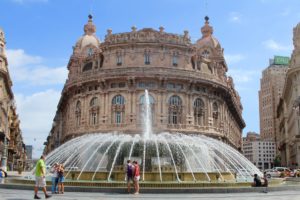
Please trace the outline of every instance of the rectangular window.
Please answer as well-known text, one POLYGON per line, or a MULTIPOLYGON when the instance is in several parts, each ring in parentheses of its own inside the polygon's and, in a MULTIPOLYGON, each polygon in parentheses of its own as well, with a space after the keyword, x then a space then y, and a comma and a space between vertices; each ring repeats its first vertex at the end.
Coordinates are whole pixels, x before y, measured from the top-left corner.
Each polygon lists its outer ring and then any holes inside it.
POLYGON ((119 124, 121 123, 121 112, 116 112, 116 123, 119 124))
POLYGON ((150 63, 150 57, 149 53, 145 53, 144 56, 144 61, 146 65, 149 65, 150 63))
POLYGON ((156 86, 157 85, 153 82, 139 82, 138 85, 139 88, 155 88, 156 86))
POLYGON ((173 112, 173 118, 172 116, 173 119, 172 120, 173 124, 177 124, 177 113, 175 112, 173 112))
POLYGON ((177 60, 178 62, 178 58, 177 55, 173 55, 172 61, 173 65, 173 66, 177 66, 178 64, 177 60))
POLYGON ((117 58, 116 62, 117 60, 117 65, 120 66, 122 65, 122 56, 118 54, 116 60, 117 58))
POLYGON ((119 84, 119 88, 124 88, 126 86, 125 82, 120 82, 119 84))
POLYGON ((167 86, 168 89, 174 89, 175 88, 175 84, 173 83, 168 83, 167 86))

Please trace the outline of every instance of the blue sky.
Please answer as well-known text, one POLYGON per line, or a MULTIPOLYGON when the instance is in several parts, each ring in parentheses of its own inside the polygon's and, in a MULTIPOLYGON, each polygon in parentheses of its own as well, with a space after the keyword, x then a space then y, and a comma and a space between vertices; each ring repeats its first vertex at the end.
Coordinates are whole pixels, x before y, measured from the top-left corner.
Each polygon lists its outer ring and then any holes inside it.
POLYGON ((254 131, 259 133, 259 122, 258 93, 261 75, 261 71, 268 66, 269 59, 276 55, 290 56, 293 49, 292 38, 292 30, 300 20, 300 0, 228 0, 224 1, 212 0, 154 0, 150 1, 134 0, 119 1, 113 0, 0 0, 0 26, 5 30, 10 73, 13 81, 13 87, 25 143, 34 145, 34 156, 38 157, 42 152, 44 142, 50 130, 55 112, 62 88, 67 76, 66 66, 72 51, 72 47, 83 33, 83 26, 87 21, 87 14, 92 13, 94 17, 94 22, 97 27, 97 36, 103 41, 107 29, 111 28, 114 33, 131 31, 130 27, 134 25, 138 28, 150 27, 158 29, 159 26, 164 26, 166 32, 182 34, 184 30, 188 30, 192 40, 195 41, 201 37, 200 28, 204 25, 204 15, 210 16, 210 23, 214 28, 214 36, 221 42, 229 69, 228 74, 233 75, 235 86, 241 96, 244 109, 243 116, 247 125, 243 132, 254 131))

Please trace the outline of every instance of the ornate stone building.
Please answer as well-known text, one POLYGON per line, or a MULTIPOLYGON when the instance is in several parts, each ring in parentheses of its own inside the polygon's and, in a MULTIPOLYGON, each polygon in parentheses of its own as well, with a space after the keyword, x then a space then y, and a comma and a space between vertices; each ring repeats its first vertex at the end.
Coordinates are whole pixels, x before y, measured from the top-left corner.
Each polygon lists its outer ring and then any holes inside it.
POLYGON ((142 122, 140 114, 144 103, 144 90, 149 89, 152 111, 153 129, 155 133, 163 131, 176 132, 191 134, 203 134, 217 138, 239 149, 241 148, 241 134, 245 124, 242 117, 242 107, 239 96, 234 87, 232 78, 226 75, 227 67, 223 53, 223 49, 218 41, 213 35, 213 29, 209 24, 208 17, 205 18, 205 25, 201 28, 202 36, 195 44, 191 43, 188 31, 184 31, 183 35, 167 33, 162 26, 157 30, 146 28, 139 30, 133 26, 130 32, 113 34, 112 30, 108 30, 104 41, 102 42, 95 36, 96 28, 92 21, 92 16, 89 16, 88 22, 84 27, 84 35, 78 40, 73 48, 73 53, 68 64, 69 74, 60 99, 52 128, 45 144, 46 146, 44 152, 48 153, 61 144, 73 138, 86 133, 102 132, 102 133, 115 131, 133 134, 142 132, 142 122))
POLYGON ((279 121, 278 144, 278 148, 280 151, 281 163, 283 166, 287 166, 295 168, 299 168, 300 164, 300 23, 293 29, 293 39, 294 49, 292 55, 289 69, 288 69, 282 96, 277 109, 277 116, 279 121))
POLYGON ((1 166, 6 170, 7 166, 9 170, 15 170, 23 167, 26 159, 25 146, 20 128, 20 121, 18 117, 14 103, 14 96, 11 88, 12 86, 12 82, 9 74, 7 58, 5 52, 5 46, 6 44, 3 30, 0 28, 0 150, 1 166))

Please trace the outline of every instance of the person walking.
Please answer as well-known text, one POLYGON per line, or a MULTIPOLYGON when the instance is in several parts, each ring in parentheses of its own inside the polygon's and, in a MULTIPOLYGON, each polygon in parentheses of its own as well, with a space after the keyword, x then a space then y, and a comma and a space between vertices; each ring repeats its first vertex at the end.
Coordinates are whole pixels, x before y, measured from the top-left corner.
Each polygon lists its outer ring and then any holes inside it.
POLYGON ((127 160, 126 172, 126 176, 125 179, 127 182, 127 187, 128 193, 131 193, 131 182, 135 183, 134 182, 133 177, 134 167, 132 163, 131 164, 131 160, 127 160))
POLYGON ((52 194, 57 193, 58 193, 58 170, 59 164, 57 163, 55 163, 51 169, 52 177, 52 194))
POLYGON ((64 192, 64 178, 65 180, 64 175, 64 168, 62 164, 60 164, 58 170, 58 193, 59 193, 63 194, 64 192))
POLYGON ((267 172, 265 171, 263 175, 264 182, 262 186, 265 187, 265 190, 262 192, 267 193, 268 193, 268 181, 267 172))
POLYGON ((133 162, 134 166, 134 179, 135 193, 133 194, 139 194, 139 188, 140 172, 140 168, 137 161, 135 161, 133 162))
POLYGON ((46 185, 46 177, 45 179, 46 173, 46 166, 44 160, 45 162, 45 157, 43 154, 37 162, 35 168, 35 180, 34 195, 34 199, 42 199, 37 195, 38 193, 38 188, 41 187, 42 187, 43 193, 44 191, 45 198, 49 198, 52 196, 47 194, 46 185))

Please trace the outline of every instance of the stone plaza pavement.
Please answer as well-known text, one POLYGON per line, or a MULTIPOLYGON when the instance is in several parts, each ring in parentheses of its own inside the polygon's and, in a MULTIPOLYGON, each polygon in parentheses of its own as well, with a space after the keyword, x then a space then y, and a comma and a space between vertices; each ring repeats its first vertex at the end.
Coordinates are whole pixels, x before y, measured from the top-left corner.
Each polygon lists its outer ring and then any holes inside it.
MULTIPOLYGON (((300 200, 300 190, 288 190, 284 191, 272 191, 268 193, 255 192, 247 193, 227 193, 205 194, 189 194, 185 193, 181 194, 141 194, 137 195, 131 194, 104 193, 73 192, 67 192, 64 194, 58 194, 54 195, 49 199, 58 200, 112 200, 119 199, 123 200, 132 199, 137 199, 173 200, 190 199, 197 200, 195 199, 204 200, 239 200, 300 200)), ((24 190, 4 189, 0 188, 0 200, 26 200, 33 199, 33 191, 28 190, 24 190)), ((40 190, 38 195, 44 199, 45 199, 40 190)))

